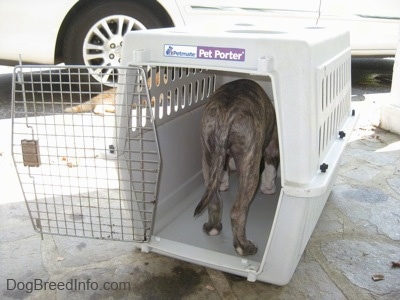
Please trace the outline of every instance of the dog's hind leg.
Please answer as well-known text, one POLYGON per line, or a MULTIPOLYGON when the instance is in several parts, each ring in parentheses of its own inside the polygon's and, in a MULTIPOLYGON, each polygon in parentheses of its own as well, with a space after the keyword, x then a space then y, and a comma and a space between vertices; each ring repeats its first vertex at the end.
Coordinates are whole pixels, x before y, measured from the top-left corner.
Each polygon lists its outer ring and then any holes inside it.
POLYGON ((229 178, 230 166, 229 168, 230 157, 228 154, 226 157, 223 173, 221 181, 219 188, 220 191, 224 191, 228 190, 230 185, 229 182, 229 178))
POLYGON ((260 189, 262 193, 267 194, 274 194, 276 191, 276 183, 277 169, 279 165, 279 149, 278 134, 276 128, 271 139, 264 152, 264 157, 265 165, 264 170, 261 177, 261 185, 260 189))
POLYGON ((219 194, 219 192, 217 192, 209 203, 208 206, 208 220, 207 222, 203 224, 203 229, 207 234, 212 236, 217 235, 219 234, 222 229, 222 225, 221 221, 222 217, 222 200, 219 194))
POLYGON ((222 169, 224 162, 224 156, 220 157, 221 161, 216 165, 212 155, 210 151, 204 149, 202 160, 203 174, 206 186, 206 190, 201 201, 197 207, 195 211, 195 215, 199 214, 207 205, 208 209, 208 221, 203 224, 203 230, 209 235, 218 235, 222 229, 222 225, 221 221, 222 217, 222 200, 219 193, 218 186, 218 179, 221 172, 217 165, 220 165, 222 169))
POLYGON ((235 157, 236 166, 239 179, 239 186, 237 198, 231 209, 231 221, 234 241, 233 244, 235 249, 238 254, 243 256, 256 254, 257 250, 257 246, 252 242, 246 238, 246 225, 248 210, 257 188, 259 177, 259 170, 261 155, 256 155, 253 153, 247 154, 244 159, 238 163, 238 161, 235 157))

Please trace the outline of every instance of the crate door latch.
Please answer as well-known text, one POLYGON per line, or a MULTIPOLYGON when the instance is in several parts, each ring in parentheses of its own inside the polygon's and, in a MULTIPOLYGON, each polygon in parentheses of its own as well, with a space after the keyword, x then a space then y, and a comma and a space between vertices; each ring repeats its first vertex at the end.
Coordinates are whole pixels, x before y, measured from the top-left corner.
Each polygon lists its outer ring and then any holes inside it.
POLYGON ((39 147, 39 141, 37 140, 32 140, 22 139, 21 142, 22 151, 23 159, 24 166, 34 167, 38 167, 41 165, 39 147))

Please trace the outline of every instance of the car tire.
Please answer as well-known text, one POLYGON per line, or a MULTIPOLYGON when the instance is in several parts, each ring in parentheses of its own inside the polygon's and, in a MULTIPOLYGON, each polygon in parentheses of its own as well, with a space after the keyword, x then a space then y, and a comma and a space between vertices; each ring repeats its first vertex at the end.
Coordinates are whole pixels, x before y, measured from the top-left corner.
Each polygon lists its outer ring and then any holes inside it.
POLYGON ((109 0, 105 1, 96 1, 95 5, 91 4, 79 10, 78 14, 72 18, 72 21, 65 35, 63 46, 63 57, 66 65, 83 65, 88 67, 88 70, 94 80, 102 83, 108 86, 113 86, 117 78, 115 70, 111 67, 120 66, 122 38, 127 31, 166 27, 161 20, 159 20, 155 14, 145 7, 131 0, 109 0))

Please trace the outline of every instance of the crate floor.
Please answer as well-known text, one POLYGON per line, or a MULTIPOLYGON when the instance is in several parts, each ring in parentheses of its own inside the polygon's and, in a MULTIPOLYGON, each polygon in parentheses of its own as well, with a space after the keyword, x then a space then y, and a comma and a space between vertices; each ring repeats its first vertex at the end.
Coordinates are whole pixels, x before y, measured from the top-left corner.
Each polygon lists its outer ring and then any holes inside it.
MULTIPOLYGON (((235 173, 232 173, 230 181, 230 189, 225 192, 221 192, 223 203, 223 218, 222 220, 223 228, 219 236, 209 236, 202 231, 203 223, 207 221, 208 215, 207 209, 201 216, 194 218, 193 215, 194 211, 204 191, 203 185, 194 190, 186 199, 182 199, 182 203, 181 207, 174 207, 175 211, 180 209, 183 211, 167 225, 154 234, 158 237, 176 242, 233 256, 238 257, 234 249, 232 242, 233 241, 230 220, 230 209, 235 199, 237 193, 238 183, 235 173), (190 202, 190 207, 186 204, 190 202)), ((258 245, 258 252, 254 255, 247 258, 260 263, 262 259, 271 230, 279 198, 280 190, 280 178, 277 178, 277 192, 273 195, 264 195, 258 189, 255 197, 250 207, 247 222, 247 237, 258 245)))

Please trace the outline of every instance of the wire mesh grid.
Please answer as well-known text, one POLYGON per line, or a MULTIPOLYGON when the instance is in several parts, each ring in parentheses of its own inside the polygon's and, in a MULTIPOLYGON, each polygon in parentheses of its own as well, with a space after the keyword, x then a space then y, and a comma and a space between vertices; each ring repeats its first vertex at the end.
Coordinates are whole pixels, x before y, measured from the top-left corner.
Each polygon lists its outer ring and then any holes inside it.
POLYGON ((113 68, 91 69, 79 66, 68 67, 42 66, 17 66, 14 72, 12 117, 13 121, 12 144, 13 157, 30 216, 35 230, 44 233, 102 239, 147 241, 151 233, 160 163, 158 147, 148 88, 146 82, 148 75, 142 68, 113 68), (119 78, 119 83, 108 80, 106 85, 91 79, 94 72, 103 78, 119 78), (118 131, 126 132, 119 138, 118 131), (138 143, 130 143, 134 139, 138 143))

